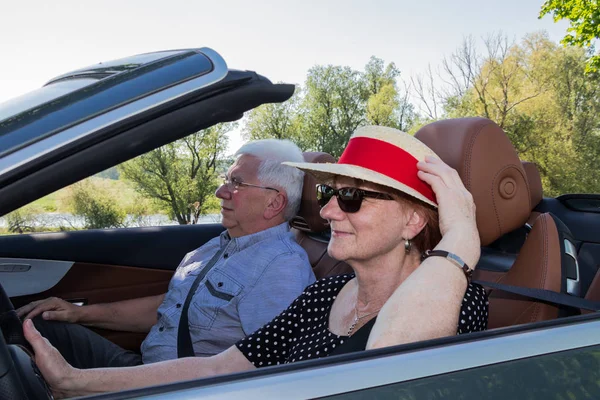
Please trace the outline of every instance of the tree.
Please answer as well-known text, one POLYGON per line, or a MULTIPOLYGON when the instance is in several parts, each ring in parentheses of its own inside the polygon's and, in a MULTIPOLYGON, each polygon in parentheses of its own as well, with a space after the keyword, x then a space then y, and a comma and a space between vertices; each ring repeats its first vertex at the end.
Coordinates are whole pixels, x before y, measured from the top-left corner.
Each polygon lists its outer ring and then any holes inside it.
POLYGON ((23 207, 10 213, 5 216, 7 225, 8 232, 13 233, 17 233, 21 234, 25 233, 36 232, 36 227, 40 225, 37 220, 36 215, 29 207, 23 207))
POLYGON ((369 124, 393 127, 405 131, 409 130, 415 118, 414 108, 409 101, 409 92, 408 87, 404 84, 404 90, 402 94, 398 88, 397 81, 401 74, 393 62, 384 67, 384 61, 374 56, 373 55, 365 67, 365 71, 363 77, 366 83, 365 87, 366 91, 366 118, 369 124))
POLYGON ((600 67, 600 54, 594 54, 593 40, 600 38, 600 2, 597 0, 546 0, 542 6, 539 16, 540 19, 546 15, 551 14, 555 22, 565 19, 570 22, 570 26, 567 30, 567 33, 560 43, 566 46, 576 46, 588 49, 591 55, 586 66, 586 72, 597 72, 600 67))
POLYGON ((254 140, 271 138, 280 139, 288 139, 294 142, 302 149, 306 149, 308 144, 303 136, 301 112, 300 108, 302 89, 297 85, 294 95, 288 100, 282 103, 268 103, 254 109, 249 113, 248 118, 243 131, 243 138, 246 140, 254 140))
POLYGON ((416 118, 414 108, 409 101, 409 92, 406 86, 402 92, 398 89, 397 78, 401 75, 394 63, 385 64, 383 60, 373 56, 366 65, 363 73, 346 66, 316 66, 310 69, 303 90, 298 88, 292 98, 285 103, 266 104, 250 112, 244 131, 244 139, 249 140, 268 138, 290 139, 305 151, 325 151, 336 157, 340 156, 354 130, 359 126, 369 124, 389 126, 408 131, 416 118))
POLYGON ((94 186, 91 181, 84 181, 74 185, 72 198, 74 215, 82 217, 84 221, 84 229, 94 229, 115 228, 124 227, 124 223, 126 214, 123 210, 119 208, 114 198, 112 198, 106 193, 100 190, 98 186, 94 186))
POLYGON ((586 57, 584 50, 572 47, 562 48, 551 42, 545 34, 527 35, 519 44, 509 42, 500 35, 493 35, 485 41, 485 51, 482 55, 476 51, 473 41, 469 39, 443 63, 445 89, 434 88, 437 93, 444 93, 441 97, 445 117, 482 116, 497 122, 508 135, 522 159, 535 162, 540 169, 545 193, 552 196, 572 192, 598 192, 600 187, 595 171, 594 163, 600 155, 599 138, 600 118, 598 78, 585 73, 586 57))
POLYGON ((188 224, 197 220, 197 214, 207 213, 209 204, 215 205, 207 201, 213 194, 218 184, 217 173, 217 167, 227 147, 228 140, 226 134, 237 125, 230 123, 216 125, 149 152, 123 164, 119 168, 123 177, 133 183, 137 191, 161 204, 179 224, 188 224))
POLYGON ((472 38, 466 39, 460 48, 447 59, 443 60, 443 68, 451 84, 452 91, 444 100, 446 111, 453 116, 462 116, 465 112, 471 113, 476 109, 477 114, 495 121, 502 129, 506 128, 510 116, 515 107, 540 95, 546 88, 546 82, 527 68, 527 53, 499 33, 487 37, 484 42, 486 52, 482 55, 477 52, 472 38))
POLYGON ((360 73, 348 67, 328 65, 330 66, 316 66, 310 69, 308 75, 305 86, 305 95, 301 104, 304 136, 306 138, 309 149, 327 152, 335 157, 340 156, 352 133, 356 128, 366 122, 365 113, 365 82, 360 73))
POLYGON ((384 61, 372 55, 369 61, 366 65, 363 76, 366 83, 365 89, 367 98, 380 92, 383 87, 389 85, 395 86, 396 80, 400 75, 400 70, 398 70, 394 63, 390 63, 386 66, 384 66, 384 61))

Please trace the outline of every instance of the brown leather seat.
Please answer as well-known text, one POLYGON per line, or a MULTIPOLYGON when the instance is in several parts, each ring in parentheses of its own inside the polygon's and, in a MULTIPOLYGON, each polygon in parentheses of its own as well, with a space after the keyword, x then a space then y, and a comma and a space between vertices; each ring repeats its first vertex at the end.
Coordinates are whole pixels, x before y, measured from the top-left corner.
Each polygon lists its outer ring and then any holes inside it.
MULTIPOLYGON (((588 300, 593 301, 600 302, 600 269, 596 274, 585 296, 585 299, 588 300)), ((581 310, 582 313, 587 314, 592 312, 594 311, 586 310, 581 310)))
MULTIPOLYGON (((524 167, 509 139, 499 126, 485 118, 465 118, 440 121, 427 125, 419 130, 415 136, 435 151, 444 161, 457 170, 467 189, 472 193, 476 206, 476 217, 482 246, 487 246, 502 236, 524 225, 528 220, 533 207, 532 192, 524 167)), ((553 219, 549 214, 542 214, 537 219, 516 260, 508 272, 499 276, 496 281, 504 284, 561 292, 561 251, 558 239, 558 231, 553 219)), ((488 328, 493 328, 557 318, 559 313, 558 307, 496 291, 490 291, 490 311, 488 328)))
POLYGON ((540 214, 540 213, 532 210, 543 200, 543 190, 541 178, 539 171, 536 165, 532 162, 522 161, 522 164, 528 180, 530 192, 530 199, 532 211, 528 220, 528 223, 532 226, 534 222, 540 214))
MULTIPOLYGON (((307 253, 314 272, 317 279, 325 277, 352 272, 351 268, 348 264, 336 260, 330 257, 327 253, 327 246, 329 239, 329 226, 328 222, 320 217, 320 210, 316 198, 316 184, 318 183, 312 175, 305 173, 302 197, 300 210, 297 216, 289 222, 295 233, 297 242, 304 248, 307 253)), ((309 162, 324 163, 335 163, 336 161, 334 157, 326 153, 318 152, 305 152, 304 157, 305 161, 309 162)))

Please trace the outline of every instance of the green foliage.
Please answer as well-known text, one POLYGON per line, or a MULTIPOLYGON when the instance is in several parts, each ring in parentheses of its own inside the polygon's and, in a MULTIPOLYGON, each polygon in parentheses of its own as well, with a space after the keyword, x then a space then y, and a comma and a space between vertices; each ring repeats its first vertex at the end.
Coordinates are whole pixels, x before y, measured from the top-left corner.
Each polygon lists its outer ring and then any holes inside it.
POLYGON ((199 208, 201 213, 207 209, 204 205, 205 201, 212 196, 218 184, 217 169, 219 162, 227 147, 227 132, 234 128, 236 124, 220 124, 190 135, 184 138, 149 152, 119 166, 119 170, 123 177, 131 182, 139 193, 158 202, 175 219, 181 224, 188 224, 194 222, 194 211, 199 208))
POLYGON ((115 200, 100 189, 100 187, 96 186, 90 181, 73 184, 72 197, 74 215, 84 218, 84 227, 87 229, 98 229, 123 227, 126 215, 125 211, 119 208, 115 200))
POLYGON ((555 22, 565 19, 570 22, 570 26, 567 30, 567 33, 561 42, 566 46, 576 46, 586 48, 590 50, 591 55, 586 66, 586 72, 598 72, 600 65, 600 55, 594 54, 593 41, 600 38, 600 2, 597 0, 546 0, 542 6, 539 17, 540 19, 546 15, 551 14, 555 22))
POLYGON ((301 88, 297 87, 294 94, 288 101, 281 103, 271 103, 265 104, 251 111, 248 119, 243 131, 243 138, 246 140, 255 140, 271 138, 280 139, 288 139, 297 144, 300 148, 305 149, 308 147, 308 143, 304 143, 304 139, 302 129, 302 120, 300 107, 301 97, 301 88))
POLYGON ((31 207, 24 207, 14 211, 6 215, 7 229, 8 233, 17 233, 19 234, 35 232, 36 230, 36 215, 31 207))
POLYGON ((359 126, 366 123, 365 112, 365 83, 360 73, 348 67, 330 66, 317 66, 310 69, 306 82, 306 92, 302 106, 304 113, 304 128, 310 138, 310 148, 330 153, 335 157, 340 156, 353 131, 359 126))
POLYGON ((340 156, 352 133, 357 127, 366 124, 384 125, 409 130, 417 115, 408 100, 408 91, 399 92, 396 81, 401 73, 392 62, 386 66, 382 60, 372 56, 363 73, 344 66, 316 66, 310 69, 303 89, 298 88, 291 100, 282 104, 269 104, 261 106, 250 113, 244 132, 244 139, 279 138, 286 138, 293 141, 306 151, 325 151, 336 157, 340 156))
POLYGON ((46 212, 56 212, 57 210, 57 201, 56 196, 52 195, 47 195, 33 203, 34 206, 41 209, 46 212))
POLYGON ((118 167, 112 167, 99 173, 95 175, 95 176, 108 179, 117 180, 119 179, 119 172, 117 168, 118 167))
POLYGON ((451 77, 446 81, 469 82, 464 88, 456 88, 444 99, 445 117, 482 116, 493 120, 501 126, 508 135, 522 159, 535 162, 540 169, 545 195, 554 196, 565 193, 600 192, 600 183, 596 177, 594 162, 600 155, 599 137, 600 117, 600 102, 599 81, 597 77, 586 73, 586 55, 583 49, 572 47, 564 48, 552 43, 545 34, 528 35, 520 44, 510 44, 497 35, 486 41, 486 53, 478 54, 463 50, 470 46, 462 45, 446 72, 451 77), (471 71, 468 75, 452 71, 471 71))

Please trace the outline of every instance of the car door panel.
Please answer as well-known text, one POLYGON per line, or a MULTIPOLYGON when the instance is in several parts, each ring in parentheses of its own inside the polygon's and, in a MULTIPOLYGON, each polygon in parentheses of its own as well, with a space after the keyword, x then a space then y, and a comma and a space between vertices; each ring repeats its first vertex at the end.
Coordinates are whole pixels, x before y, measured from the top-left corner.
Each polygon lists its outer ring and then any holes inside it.
POLYGON ((600 230, 597 228, 600 224, 600 210, 591 206, 596 202, 600 202, 600 196, 594 195, 583 194, 581 195, 567 195, 556 198, 544 198, 540 204, 536 207, 536 211, 543 212, 550 212, 557 216, 570 230, 576 242, 578 262, 581 275, 582 293, 586 293, 592 281, 598 270, 600 263, 600 230))
POLYGON ((52 288, 32 295, 18 296, 12 298, 13 304, 17 307, 38 299, 50 297, 59 297, 66 300, 88 304, 104 303, 156 295, 165 293, 173 271, 169 270, 148 269, 133 267, 83 263, 74 263, 67 274, 52 288))
MULTIPOLYGON (((33 301, 50 297, 58 297, 73 302, 88 304, 104 303, 162 294, 166 292, 173 272, 172 270, 149 269, 144 268, 84 263, 74 263, 62 280, 55 286, 50 289, 34 295, 18 296, 11 299, 16 308, 33 301)), ((146 335, 144 334, 98 329, 93 329, 98 333, 124 348, 135 351, 139 351, 139 347, 146 335)))
POLYGON ((51 260, 140 267, 173 270, 177 267, 185 254, 219 235, 225 229, 219 224, 197 224, 199 225, 151 227, 118 229, 94 230, 48 233, 0 236, 0 257, 51 260))
POLYGON ((0 283, 9 297, 28 295, 39 293, 48 290, 57 284, 67 273, 74 263, 72 262, 18 258, 0 258, 0 283))
MULTIPOLYGON (((46 279, 46 286, 23 291, 29 285, 22 274, 24 281, 15 283, 15 278, 5 278, 0 271, 0 281, 11 297, 16 308, 33 301, 54 296, 76 303, 93 304, 112 302, 166 293, 172 274, 186 253, 199 247, 222 232, 224 228, 219 224, 199 224, 197 225, 98 230, 0 236, 0 265, 4 259, 13 264, 28 264, 36 267, 29 270, 26 280, 39 285, 47 275, 55 277, 53 281, 46 279)), ((96 330, 103 336, 127 349, 138 350, 145 335, 104 330, 96 330)))
MULTIPOLYGON (((600 232, 597 228, 600 221, 600 209, 595 212, 591 212, 589 208, 571 208, 566 206, 564 202, 569 200, 569 205, 573 200, 578 198, 578 195, 569 195, 556 198, 544 198, 536 207, 535 211, 542 212, 550 212, 557 216, 570 230, 576 240, 582 242, 587 242, 600 243, 600 232)), ((583 198, 586 198, 592 195, 579 195, 583 198)))

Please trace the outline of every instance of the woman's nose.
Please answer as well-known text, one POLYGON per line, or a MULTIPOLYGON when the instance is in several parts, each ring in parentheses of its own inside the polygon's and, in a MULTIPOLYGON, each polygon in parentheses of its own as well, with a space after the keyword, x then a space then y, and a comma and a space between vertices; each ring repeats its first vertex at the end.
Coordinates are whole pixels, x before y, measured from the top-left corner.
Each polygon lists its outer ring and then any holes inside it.
POLYGON ((329 220, 337 220, 342 219, 345 213, 340 209, 338 201, 336 196, 333 196, 324 207, 321 208, 320 213, 321 218, 329 220))

